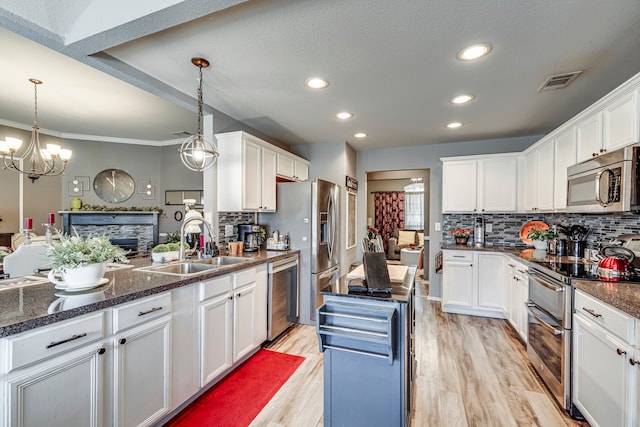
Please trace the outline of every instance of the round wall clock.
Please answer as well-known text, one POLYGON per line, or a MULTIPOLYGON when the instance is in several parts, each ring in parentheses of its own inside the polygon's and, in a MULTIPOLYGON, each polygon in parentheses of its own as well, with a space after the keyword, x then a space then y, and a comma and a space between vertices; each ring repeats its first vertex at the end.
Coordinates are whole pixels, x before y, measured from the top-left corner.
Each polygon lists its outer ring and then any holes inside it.
POLYGON ((94 179, 93 189, 99 197, 106 202, 111 203, 120 203, 125 201, 131 197, 135 190, 135 183, 132 177, 125 171, 118 169, 107 169, 98 173, 94 179))

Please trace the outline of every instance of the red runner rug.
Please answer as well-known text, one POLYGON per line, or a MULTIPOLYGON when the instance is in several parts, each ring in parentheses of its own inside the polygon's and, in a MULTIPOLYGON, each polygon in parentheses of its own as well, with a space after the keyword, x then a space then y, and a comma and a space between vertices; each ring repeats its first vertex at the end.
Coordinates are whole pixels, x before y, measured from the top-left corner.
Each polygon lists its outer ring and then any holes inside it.
POLYGON ((248 426, 294 372, 303 361, 304 357, 262 349, 255 354, 181 412, 178 416, 166 425, 170 427, 212 426, 221 427, 239 427, 248 426))

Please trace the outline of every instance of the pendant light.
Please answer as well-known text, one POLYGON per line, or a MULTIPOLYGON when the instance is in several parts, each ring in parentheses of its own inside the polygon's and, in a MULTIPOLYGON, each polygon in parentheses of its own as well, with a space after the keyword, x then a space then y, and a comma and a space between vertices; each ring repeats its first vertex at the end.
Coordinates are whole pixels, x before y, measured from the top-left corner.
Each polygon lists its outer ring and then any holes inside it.
POLYGON ((62 149, 58 144, 46 144, 46 148, 41 147, 39 135, 37 100, 37 87, 44 82, 32 78, 28 80, 34 84, 34 122, 32 129, 31 141, 24 153, 18 156, 17 153, 22 144, 22 139, 7 137, 4 141, 0 141, 0 153, 2 156, 4 168, 20 173, 25 174, 33 182, 43 176, 55 176, 63 173, 72 154, 72 150, 62 149), (21 168, 19 159, 23 159, 23 164, 21 168))
POLYGON ((180 157, 184 165, 191 170, 198 172, 208 169, 214 165, 219 155, 215 141, 203 135, 203 96, 202 67, 206 68, 210 65, 207 59, 196 57, 191 59, 192 63, 199 68, 198 105, 198 118, 197 133, 191 136, 184 141, 179 149, 180 157))

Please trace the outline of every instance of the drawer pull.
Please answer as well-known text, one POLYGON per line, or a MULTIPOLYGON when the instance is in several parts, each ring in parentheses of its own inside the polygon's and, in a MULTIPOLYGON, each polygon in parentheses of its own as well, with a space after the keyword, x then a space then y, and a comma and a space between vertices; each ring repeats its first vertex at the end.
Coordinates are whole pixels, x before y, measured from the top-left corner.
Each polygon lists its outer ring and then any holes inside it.
POLYGON ((164 308, 161 306, 159 307, 154 307, 149 310, 143 312, 139 312, 138 315, 139 317, 142 316, 158 311, 162 310, 164 308))
POLYGON ((616 351, 618 355, 623 355, 627 354, 627 351, 622 350, 618 348, 617 347, 616 351))
POLYGON ((591 315, 597 318, 603 316, 600 314, 595 312, 595 310, 584 307, 583 306, 583 310, 590 314, 591 315))
POLYGON ((67 339, 55 342, 52 342, 46 346, 47 349, 63 344, 82 338, 88 335, 85 333, 81 333, 83 334, 74 335, 71 337, 67 339))
POLYGON ((101 355, 103 355, 106 351, 106 349, 105 348, 101 348, 98 350, 98 354, 101 355))
POLYGON ((122 345, 124 345, 125 344, 127 340, 124 338, 123 338, 119 340, 119 344, 122 345))
POLYGON ((633 366, 637 364, 640 364, 640 360, 638 360, 638 361, 631 358, 629 359, 629 363, 633 366))

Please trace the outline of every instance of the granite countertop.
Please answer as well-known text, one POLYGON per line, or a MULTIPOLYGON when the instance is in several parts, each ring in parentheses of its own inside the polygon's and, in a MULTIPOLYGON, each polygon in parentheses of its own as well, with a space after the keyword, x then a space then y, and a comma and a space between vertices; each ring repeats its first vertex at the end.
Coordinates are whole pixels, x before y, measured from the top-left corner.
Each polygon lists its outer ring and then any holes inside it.
POLYGON ((54 285, 50 282, 0 289, 0 337, 5 337, 35 328, 100 310, 148 296, 177 288, 283 258, 295 254, 299 254, 299 251, 261 251, 245 255, 247 262, 222 266, 205 273, 186 278, 180 276, 152 273, 135 269, 152 265, 151 257, 134 259, 124 268, 105 273, 108 282, 101 286, 87 291, 71 293, 55 289, 54 285), (64 299, 65 305, 74 307, 61 309, 55 304, 58 299, 64 299))
MULTIPOLYGON (((571 284, 574 288, 578 289, 640 320, 640 282, 620 282, 593 280, 584 280, 577 278, 571 278, 571 284)), ((531 248, 521 248, 494 246, 488 246, 481 248, 477 248, 473 246, 461 245, 450 245, 442 244, 442 249, 452 250, 475 251, 481 251, 505 253, 515 257, 519 260, 529 264, 534 262, 533 256, 534 250, 531 248)), ((570 258, 568 257, 558 257, 551 255, 545 255, 548 260, 559 262, 568 262, 562 258, 570 258)))
POLYGON ((407 303, 411 294, 414 284, 416 267, 409 267, 404 282, 401 284, 392 282, 392 289, 391 293, 371 293, 349 292, 348 287, 348 280, 346 274, 342 276, 335 282, 320 290, 320 293, 324 295, 345 296, 353 298, 358 298, 407 303))

